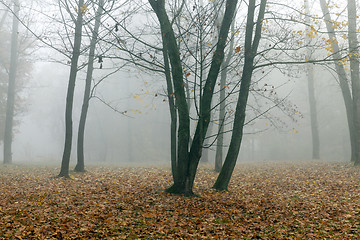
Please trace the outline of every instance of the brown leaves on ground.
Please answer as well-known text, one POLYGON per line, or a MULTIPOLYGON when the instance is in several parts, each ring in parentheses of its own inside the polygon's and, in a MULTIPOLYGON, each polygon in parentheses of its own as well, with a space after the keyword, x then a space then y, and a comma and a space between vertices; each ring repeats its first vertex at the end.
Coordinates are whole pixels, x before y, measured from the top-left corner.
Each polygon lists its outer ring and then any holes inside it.
POLYGON ((251 239, 255 238, 268 239, 360 239, 360 169, 341 163, 313 163, 281 164, 277 163, 257 164, 240 164, 234 173, 229 193, 220 193, 210 189, 217 175, 209 168, 203 167, 199 170, 195 190, 201 197, 190 198, 168 194, 161 191, 171 184, 171 174, 169 168, 112 168, 94 167, 84 174, 73 174, 73 179, 50 178, 58 173, 58 169, 45 168, 4 166, 0 168, 0 239, 133 239, 137 238, 154 239, 207 239, 211 238, 226 239, 251 239))

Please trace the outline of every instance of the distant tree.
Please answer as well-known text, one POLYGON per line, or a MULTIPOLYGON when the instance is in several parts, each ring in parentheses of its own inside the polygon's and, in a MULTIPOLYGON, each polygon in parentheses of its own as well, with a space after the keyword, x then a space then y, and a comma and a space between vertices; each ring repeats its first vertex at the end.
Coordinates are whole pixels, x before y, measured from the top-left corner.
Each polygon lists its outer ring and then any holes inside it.
MULTIPOLYGON (((310 116, 311 130, 312 138, 312 159, 320 159, 320 143, 318 123, 315 93, 314 71, 314 67, 313 63, 306 63, 306 67, 308 82, 308 92, 309 96, 310 116)), ((310 13, 309 0, 304 0, 305 12, 305 23, 308 28, 311 28, 310 13)), ((312 36, 306 35, 307 39, 306 38, 307 44, 306 57, 310 62, 312 59, 312 46, 311 44, 312 40, 312 36)), ((311 29, 307 29, 306 32, 310 32, 311 29)))
POLYGON ((18 0, 14 0, 13 3, 14 10, 12 26, 11 41, 11 45, 9 77, 7 93, 6 117, 5 121, 4 140, 4 164, 12 164, 12 148, 13 132, 13 128, 15 100, 15 96, 16 78, 18 63, 18 42, 19 20, 20 4, 18 0))

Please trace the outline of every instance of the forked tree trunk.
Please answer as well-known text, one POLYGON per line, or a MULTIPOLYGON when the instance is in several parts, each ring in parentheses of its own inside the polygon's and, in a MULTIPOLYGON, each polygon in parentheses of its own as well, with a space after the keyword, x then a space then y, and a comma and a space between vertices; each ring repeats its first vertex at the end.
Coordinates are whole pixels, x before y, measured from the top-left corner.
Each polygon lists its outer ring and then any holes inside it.
POLYGON ((357 144, 357 128, 354 123, 353 102, 350 89, 348 82, 347 76, 343 65, 339 64, 337 59, 341 59, 341 55, 339 53, 340 50, 336 36, 333 26, 333 22, 332 20, 325 0, 320 0, 320 4, 324 17, 324 19, 328 33, 329 39, 332 39, 331 44, 333 52, 334 63, 336 72, 338 76, 339 80, 340 89, 341 89, 344 101, 346 112, 349 131, 350 140, 351 144, 351 161, 355 162, 359 155, 358 150, 359 148, 357 144))
POLYGON ((104 0, 99 0, 98 6, 95 18, 95 23, 90 44, 89 54, 89 58, 88 62, 87 71, 83 101, 80 118, 78 131, 77 146, 77 164, 74 170, 78 172, 85 172, 84 153, 84 140, 85 128, 90 98, 91 84, 93 73, 94 67, 95 51, 96 45, 98 38, 98 33, 100 25, 101 16, 103 11, 104 0))
POLYGON ((162 45, 166 45, 166 50, 167 48, 171 67, 174 90, 174 94, 176 99, 176 104, 178 111, 179 124, 178 129, 178 140, 177 164, 176 168, 178 177, 174 179, 174 189, 182 193, 189 192, 189 189, 186 189, 185 185, 186 179, 186 169, 188 162, 188 149, 190 133, 190 122, 188 108, 184 89, 183 74, 179 51, 176 43, 176 39, 165 9, 165 0, 149 0, 150 3, 160 23, 162 37, 164 41, 162 45))
POLYGON ((73 52, 71 60, 71 64, 70 71, 66 100, 65 121, 65 141, 63 154, 60 172, 58 176, 61 177, 69 177, 69 167, 71 151, 72 143, 72 133, 73 129, 72 122, 72 114, 74 93, 76 78, 78 69, 78 61, 80 54, 81 40, 82 32, 83 10, 84 0, 79 0, 78 4, 77 15, 75 26, 75 34, 73 52))
POLYGON ((11 44, 11 48, 10 65, 8 85, 7 98, 6 113, 4 135, 4 158, 3 160, 4 164, 12 164, 12 151, 13 129, 13 123, 15 100, 16 76, 18 60, 18 32, 19 20, 18 20, 20 8, 20 4, 18 0, 14 0, 14 12, 12 25, 11 44))
POLYGON ((239 94, 235 114, 232 135, 228 151, 223 166, 217 179, 213 187, 218 191, 227 190, 238 156, 242 139, 246 108, 248 97, 254 66, 254 58, 257 53, 259 42, 261 38, 262 23, 264 16, 266 4, 266 0, 261 0, 260 7, 256 24, 254 40, 253 37, 254 25, 254 15, 256 7, 256 0, 249 0, 245 39, 245 59, 239 94))
POLYGON ((194 138, 189 152, 188 148, 190 136, 189 117, 188 108, 185 95, 182 68, 179 51, 176 44, 176 39, 172 28, 165 10, 165 0, 149 0, 152 7, 155 12, 160 23, 162 37, 166 41, 162 43, 167 46, 171 67, 176 101, 176 105, 178 109, 179 122, 178 135, 178 156, 176 172, 178 177, 174 180, 174 184, 166 191, 174 193, 189 195, 193 195, 193 185, 199 160, 200 160, 202 147, 210 119, 211 104, 214 88, 221 64, 223 60, 224 50, 228 33, 234 14, 236 8, 237 0, 227 0, 226 5, 225 16, 221 28, 217 45, 211 64, 209 72, 203 91, 202 100, 200 104, 200 116, 198 124, 196 128, 194 138))

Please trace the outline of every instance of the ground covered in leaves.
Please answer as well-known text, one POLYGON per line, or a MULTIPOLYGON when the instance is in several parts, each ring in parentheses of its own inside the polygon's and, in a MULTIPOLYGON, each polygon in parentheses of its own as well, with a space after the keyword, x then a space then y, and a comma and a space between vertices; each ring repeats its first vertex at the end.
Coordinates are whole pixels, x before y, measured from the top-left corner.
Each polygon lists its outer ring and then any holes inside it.
POLYGON ((0 239, 184 239, 207 239, 211 238, 228 239, 359 239, 360 235, 360 169, 345 163, 308 162, 300 163, 239 164, 233 176, 229 192, 217 192, 211 189, 217 175, 208 167, 202 166, 198 173, 195 190, 199 197, 186 197, 166 194, 162 190, 171 184, 171 171, 165 167, 119 167, 115 168, 105 167, 90 167, 85 174, 73 173, 71 179, 53 178, 60 170, 48 167, 0 166, 0 239))

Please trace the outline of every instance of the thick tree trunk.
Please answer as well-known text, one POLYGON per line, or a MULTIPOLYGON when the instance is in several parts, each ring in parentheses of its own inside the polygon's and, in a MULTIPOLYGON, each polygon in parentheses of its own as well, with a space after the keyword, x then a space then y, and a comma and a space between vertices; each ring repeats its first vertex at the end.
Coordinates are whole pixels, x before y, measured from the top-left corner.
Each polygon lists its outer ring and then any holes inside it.
POLYGON ((4 158, 3 160, 4 164, 12 164, 12 154, 13 120, 14 114, 15 96, 16 80, 16 76, 18 60, 18 30, 19 22, 18 18, 20 9, 20 4, 18 0, 14 0, 14 12, 12 25, 11 46, 10 66, 7 96, 6 115, 5 121, 4 140, 4 158))
POLYGON ((75 25, 75 37, 74 41, 73 54, 71 59, 71 63, 69 79, 67 93, 66 101, 65 120, 65 141, 63 154, 61 168, 60 172, 58 176, 61 177, 69 177, 69 167, 71 151, 72 143, 72 132, 73 128, 72 123, 72 113, 74 93, 76 78, 78 69, 78 60, 80 55, 80 51, 82 31, 82 26, 83 16, 82 7, 84 4, 84 0, 80 0, 78 3, 77 19, 75 25))
POLYGON ((334 31, 333 24, 330 14, 328 10, 327 5, 325 0, 320 0, 320 4, 324 17, 324 19, 328 33, 329 39, 332 39, 332 44, 334 63, 337 75, 339 79, 339 83, 342 93, 344 101, 347 117, 348 126, 351 145, 351 161, 355 162, 359 155, 358 150, 359 148, 357 144, 357 128, 354 122, 354 115, 353 102, 350 89, 348 82, 347 76, 343 65, 339 64, 337 59, 341 59, 339 52, 340 49, 338 45, 338 41, 336 39, 336 35, 334 31))
MULTIPOLYGON (((315 95, 314 72, 314 68, 312 63, 308 63, 306 67, 307 72, 308 84, 309 103, 310 111, 311 132, 312 134, 312 159, 320 159, 320 144, 318 124, 317 115, 316 100, 315 95)), ((306 14, 305 21, 308 26, 310 26, 311 25, 310 20, 310 12, 308 0, 305 0, 304 2, 306 14)), ((310 48, 311 44, 311 38, 308 38, 307 54, 307 59, 311 60, 312 56, 312 52, 310 48)))
POLYGON ((352 85, 353 105, 353 113, 355 129, 356 133, 355 132, 356 139, 355 143, 358 151, 356 155, 354 161, 355 165, 360 165, 360 154, 359 152, 360 148, 359 144, 360 144, 360 101, 360 85, 359 62, 359 55, 357 35, 357 28, 356 23, 357 19, 356 6, 356 0, 348 0, 348 32, 349 52, 351 80, 352 85))
POLYGON ((256 5, 256 0, 249 0, 245 39, 245 59, 239 94, 235 114, 233 129, 229 149, 222 168, 218 177, 213 187, 218 191, 227 190, 233 171, 235 167, 241 144, 243 134, 243 130, 245 118, 246 108, 253 69, 253 63, 257 50, 261 36, 262 22, 264 16, 266 4, 266 0, 261 0, 259 12, 256 25, 254 40, 253 41, 254 21, 254 16, 256 5))
POLYGON ((86 120, 88 111, 90 96, 92 76, 93 75, 96 43, 98 39, 98 33, 100 25, 101 16, 103 11, 103 0, 99 0, 98 6, 95 18, 95 23, 90 44, 89 54, 89 58, 88 62, 87 71, 83 101, 80 118, 78 131, 77 148, 77 164, 74 170, 78 172, 85 172, 84 155, 84 139, 86 120))

